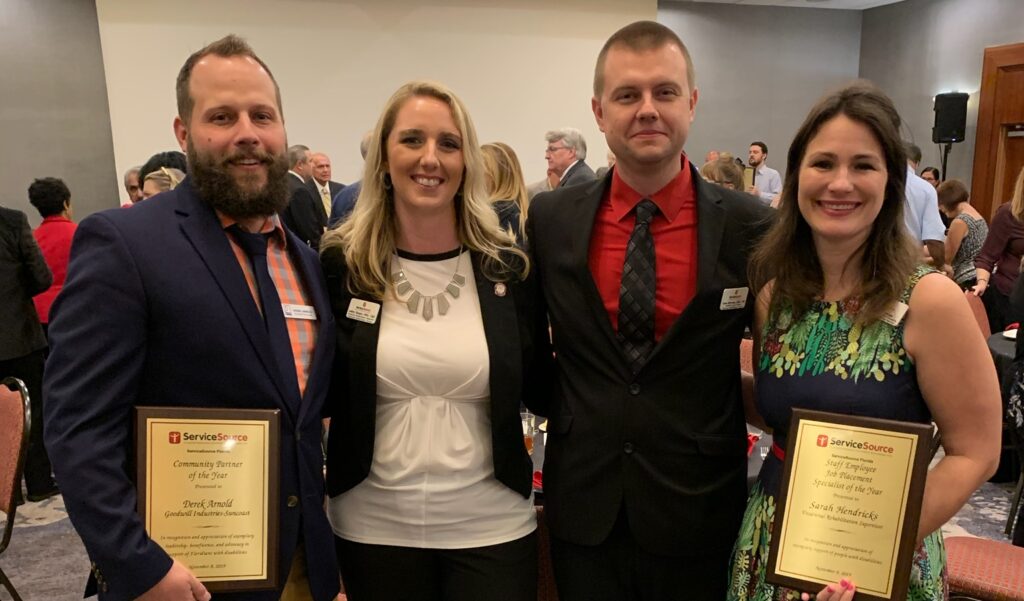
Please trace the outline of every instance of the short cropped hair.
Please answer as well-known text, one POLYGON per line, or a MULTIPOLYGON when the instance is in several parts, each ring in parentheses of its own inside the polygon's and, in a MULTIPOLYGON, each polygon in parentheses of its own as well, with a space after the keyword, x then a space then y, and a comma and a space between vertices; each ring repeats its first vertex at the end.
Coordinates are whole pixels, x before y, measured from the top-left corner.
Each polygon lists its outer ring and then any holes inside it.
POLYGON ((574 128, 567 127, 546 132, 545 139, 549 144, 555 142, 562 141, 566 147, 574 151, 576 159, 581 160, 585 160, 587 155, 587 148, 586 143, 581 131, 574 128))
POLYGON ((58 215, 65 210, 65 204, 70 201, 70 191, 62 179, 51 177, 34 179, 28 190, 29 201, 38 211, 43 218, 58 215))
POLYGON ((964 183, 957 179, 951 179, 940 184, 936 190, 940 206, 947 209, 951 209, 964 202, 969 201, 969 193, 964 183))
POLYGON ((193 68, 204 57, 212 55, 226 58, 240 56, 249 57, 258 63, 267 73, 274 85, 279 114, 283 112, 280 89, 270 69, 255 53, 251 46, 242 38, 232 33, 191 54, 180 69, 176 82, 177 105, 179 117, 186 126, 190 123, 191 114, 194 107, 194 100, 190 94, 190 80, 193 68))
POLYGON ((909 161, 918 164, 922 159, 922 152, 919 146, 908 141, 904 142, 906 156, 909 161))
POLYGON ((760 141, 755 141, 750 144, 750 146, 758 146, 761 150, 764 155, 767 156, 768 152, 767 146, 764 142, 760 141))
POLYGON ((293 169, 297 165, 307 161, 307 157, 306 153, 310 151, 309 147, 301 144, 297 144, 288 148, 287 153, 289 168, 293 169))
POLYGON ((634 52, 656 50, 668 45, 676 45, 682 53, 686 64, 688 85, 691 91, 695 88, 695 73, 692 59, 688 50, 676 33, 667 27, 659 23, 651 21, 637 21, 618 30, 608 39, 602 48, 597 59, 594 75, 593 90, 595 97, 600 97, 604 87, 604 70, 607 54, 614 46, 622 46, 634 52))

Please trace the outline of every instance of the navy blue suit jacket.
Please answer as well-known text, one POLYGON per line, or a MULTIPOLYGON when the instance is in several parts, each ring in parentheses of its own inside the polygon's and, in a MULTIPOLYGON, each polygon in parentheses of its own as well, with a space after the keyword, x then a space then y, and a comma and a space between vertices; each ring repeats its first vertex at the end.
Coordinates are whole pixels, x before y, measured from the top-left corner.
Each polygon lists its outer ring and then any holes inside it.
MULTIPOLYGON (((215 212, 198 198, 187 179, 178 188, 131 207, 97 213, 82 221, 75 236, 65 287, 54 305, 50 328, 52 349, 45 379, 45 438, 68 511, 94 565, 92 583, 99 583, 100 600, 132 600, 161 580, 173 561, 159 545, 149 539, 136 512, 137 494, 133 483, 132 410, 136 405, 281 409, 279 566, 282 584, 286 579, 300 536, 304 541, 310 582, 315 601, 333 599, 339 588, 331 528, 323 510, 324 493, 321 418, 334 351, 334 323, 316 254, 289 232, 287 246, 317 313, 318 337, 303 398, 283 386, 263 320, 215 212), (295 507, 289 507, 288 497, 299 499, 295 507)), ((277 600, 279 591, 215 595, 215 599, 277 600)))

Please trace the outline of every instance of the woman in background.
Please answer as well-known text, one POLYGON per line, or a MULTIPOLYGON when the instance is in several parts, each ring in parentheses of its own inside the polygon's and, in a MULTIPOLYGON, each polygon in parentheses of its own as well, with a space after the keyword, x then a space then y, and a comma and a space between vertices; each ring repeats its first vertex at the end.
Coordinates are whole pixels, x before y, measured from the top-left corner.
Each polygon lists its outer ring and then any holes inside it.
POLYGON ((925 167, 921 172, 920 177, 932 185, 932 186, 937 188, 942 181, 939 169, 932 167, 925 167))
POLYGON ((995 332, 1002 331, 1011 322, 1008 318, 1008 297, 1019 274, 1021 261, 1024 254, 1024 193, 1024 167, 1017 176, 1011 199, 996 210, 989 227, 989 233, 975 261, 977 282, 972 290, 975 295, 983 298, 991 329, 995 332))
POLYGON ((157 194, 174 189, 184 179, 185 174, 178 169, 165 167, 161 167, 157 170, 149 173, 144 179, 142 189, 142 200, 147 199, 157 194))
POLYGON ((552 356, 527 257, 500 223, 486 193, 483 161, 472 122, 462 102, 442 84, 414 82, 400 87, 388 102, 378 122, 368 154, 360 194, 351 217, 322 237, 321 258, 337 323, 337 360, 329 400, 331 418, 327 460, 327 492, 342 578, 351 601, 470 601, 481 600, 533 601, 536 597, 537 568, 531 461, 524 443, 519 403, 543 400, 541 386, 550 379, 552 356))
MULTIPOLYGON (((779 217, 755 251, 751 261, 751 286, 758 291, 755 304, 755 388, 746 395, 749 423, 766 425, 773 433, 773 446, 752 489, 733 556, 728 600, 793 600, 794 592, 765 582, 766 566, 792 408, 799 408, 938 425, 947 455, 928 473, 916 539, 908 600, 944 601, 948 595, 941 528, 995 469, 998 459, 1001 421, 999 390, 991 357, 962 293, 950 280, 921 263, 905 228, 902 214, 907 162, 899 135, 900 119, 889 98, 869 83, 856 83, 825 97, 814 106, 790 146, 779 217), (908 307, 899 317, 890 317, 899 306, 908 307)), ((843 574, 844 578, 817 593, 818 601, 847 601, 853 598, 858 574, 843 574)), ((843 536, 835 533, 829 540, 843 544, 843 536)))
POLYGON ((28 190, 29 201, 36 208, 43 220, 33 233, 48 267, 53 275, 53 281, 49 289, 33 298, 44 332, 48 329, 50 308, 62 288, 66 277, 72 241, 77 226, 72 220, 73 215, 70 191, 64 182, 57 178, 48 177, 34 180, 28 190))
POLYGON ((529 201, 529 195, 525 185, 521 167, 516 154, 510 146, 501 142, 487 143, 481 147, 488 191, 491 201, 498 213, 502 228, 511 227, 517 240, 522 241, 529 201))
POLYGON ((939 209, 950 221, 945 243, 945 253, 946 263, 950 265, 953 271, 952 279, 964 290, 970 290, 977 282, 975 260, 988 234, 988 225, 980 214, 969 203, 969 193, 962 181, 954 179, 941 183, 937 190, 939 209))
POLYGON ((707 181, 717 184, 726 188, 740 191, 744 190, 743 177, 743 170, 737 166, 734 161, 727 158, 720 158, 706 163, 700 169, 701 176, 707 181))

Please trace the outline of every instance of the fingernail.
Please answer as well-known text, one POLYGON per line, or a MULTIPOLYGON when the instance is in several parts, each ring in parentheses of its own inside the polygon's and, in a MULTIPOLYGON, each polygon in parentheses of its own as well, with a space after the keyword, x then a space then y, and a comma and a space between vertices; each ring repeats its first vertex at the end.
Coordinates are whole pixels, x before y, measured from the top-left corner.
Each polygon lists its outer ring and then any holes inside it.
POLYGON ((826 588, 827 591, 830 592, 834 592, 835 589, 834 588, 830 583, 826 588))
POLYGON ((850 587, 850 583, 847 579, 843 578, 840 582, 840 586, 844 589, 848 589, 850 587))

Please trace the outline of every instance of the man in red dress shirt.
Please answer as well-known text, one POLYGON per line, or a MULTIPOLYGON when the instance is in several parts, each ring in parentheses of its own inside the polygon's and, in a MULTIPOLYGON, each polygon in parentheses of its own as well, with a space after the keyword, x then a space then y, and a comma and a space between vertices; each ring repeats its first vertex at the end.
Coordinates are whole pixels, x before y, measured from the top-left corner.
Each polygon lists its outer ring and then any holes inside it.
POLYGON ((739 344, 754 302, 746 277, 748 252, 765 228, 771 211, 743 194, 705 183, 682 151, 698 101, 693 65, 686 47, 670 29, 653 22, 638 22, 621 29, 608 40, 597 59, 592 106, 595 118, 617 160, 610 178, 537 196, 530 208, 528 234, 550 318, 560 374, 548 406, 549 426, 544 474, 546 514, 550 527, 556 581, 562 601, 625 599, 647 601, 678 599, 717 601, 724 598, 729 553, 739 528, 746 495, 746 431, 740 392, 739 344))

